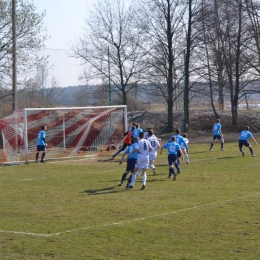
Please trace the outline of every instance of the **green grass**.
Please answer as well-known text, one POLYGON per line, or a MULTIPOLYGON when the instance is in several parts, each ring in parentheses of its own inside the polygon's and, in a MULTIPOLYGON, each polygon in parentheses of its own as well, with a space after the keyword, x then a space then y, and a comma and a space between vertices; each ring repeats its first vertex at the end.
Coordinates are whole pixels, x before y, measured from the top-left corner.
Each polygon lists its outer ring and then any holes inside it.
POLYGON ((209 144, 190 144, 190 164, 181 163, 181 172, 175 182, 167 178, 168 170, 166 149, 156 160, 157 175, 153 176, 151 170, 148 170, 148 180, 146 190, 141 190, 141 177, 138 178, 133 190, 126 190, 125 186, 117 187, 126 164, 118 165, 119 157, 111 161, 101 157, 77 161, 60 161, 16 166, 0 167, 0 219, 0 259, 38 259, 92 259, 144 259, 194 260, 221 259, 258 259, 260 254, 260 177, 260 148, 254 145, 255 152, 258 157, 252 158, 245 147, 245 157, 240 156, 236 142, 225 144, 226 152, 220 152, 220 143, 216 143, 212 152, 208 152, 209 144))

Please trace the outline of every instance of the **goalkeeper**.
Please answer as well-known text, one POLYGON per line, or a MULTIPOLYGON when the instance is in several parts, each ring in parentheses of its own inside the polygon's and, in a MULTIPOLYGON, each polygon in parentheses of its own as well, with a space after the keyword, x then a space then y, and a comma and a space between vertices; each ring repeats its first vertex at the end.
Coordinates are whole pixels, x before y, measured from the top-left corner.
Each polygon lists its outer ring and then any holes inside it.
POLYGON ((126 147, 130 146, 132 143, 132 133, 135 129, 134 125, 132 128, 132 130, 128 130, 128 131, 124 133, 124 142, 122 148, 117 151, 112 157, 114 159, 118 154, 126 149, 126 147))

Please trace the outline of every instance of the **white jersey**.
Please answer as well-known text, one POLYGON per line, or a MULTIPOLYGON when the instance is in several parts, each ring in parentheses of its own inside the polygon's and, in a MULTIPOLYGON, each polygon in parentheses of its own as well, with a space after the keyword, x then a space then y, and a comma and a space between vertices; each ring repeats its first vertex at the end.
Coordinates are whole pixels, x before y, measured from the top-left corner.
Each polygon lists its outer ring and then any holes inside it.
POLYGON ((157 151, 160 146, 160 144, 156 137, 153 135, 154 136, 150 136, 148 139, 148 140, 150 143, 153 149, 149 154, 150 155, 156 155, 157 153, 157 151))
MULTIPOLYGON (((182 141, 180 145, 182 150, 186 149, 185 145, 182 141)), ((188 142, 190 141, 186 138, 183 138, 186 144, 190 143, 188 142)))
POLYGON ((144 169, 148 169, 149 163, 149 151, 152 147, 149 141, 143 138, 136 144, 136 148, 138 149, 138 153, 137 162, 135 166, 137 168, 144 169))
POLYGON ((152 147, 149 141, 143 138, 144 139, 139 140, 139 141, 136 145, 137 150, 138 148, 138 156, 140 155, 144 156, 148 156, 149 154, 150 147, 151 149, 152 147))

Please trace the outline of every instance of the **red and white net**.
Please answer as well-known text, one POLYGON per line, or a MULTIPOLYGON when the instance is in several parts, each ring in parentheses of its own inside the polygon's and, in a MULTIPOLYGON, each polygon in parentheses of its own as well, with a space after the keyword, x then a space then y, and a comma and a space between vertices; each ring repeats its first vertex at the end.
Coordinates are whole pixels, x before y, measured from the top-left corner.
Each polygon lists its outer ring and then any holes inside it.
POLYGON ((116 107, 101 107, 49 109, 28 109, 16 111, 12 115, 0 120, 0 129, 2 133, 3 141, 3 151, 2 162, 7 163, 30 160, 35 160, 38 133, 43 125, 47 125, 46 137, 47 147, 46 160, 53 159, 80 156, 82 157, 95 154, 109 155, 113 153, 112 149, 116 149, 120 144, 124 132, 126 128, 125 123, 125 106, 118 106, 116 107), (26 117, 24 121, 24 114, 26 117))

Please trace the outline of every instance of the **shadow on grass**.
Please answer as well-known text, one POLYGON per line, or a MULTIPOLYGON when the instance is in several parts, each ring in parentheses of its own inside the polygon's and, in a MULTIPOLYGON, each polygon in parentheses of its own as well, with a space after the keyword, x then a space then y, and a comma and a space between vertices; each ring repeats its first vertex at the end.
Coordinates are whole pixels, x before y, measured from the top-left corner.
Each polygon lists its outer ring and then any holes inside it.
MULTIPOLYGON (((190 152, 188 153, 190 154, 200 154, 205 153, 210 151, 208 150, 203 150, 205 151, 200 151, 192 152, 194 151, 190 152)), ((213 152, 213 151, 212 150, 212 152, 213 152)))
POLYGON ((104 162, 113 161, 113 158, 111 157, 109 158, 103 159, 99 159, 96 161, 100 162, 104 162))
POLYGON ((93 190, 85 190, 84 193, 87 193, 89 195, 98 195, 109 194, 121 192, 124 190, 115 190, 116 187, 120 187, 117 185, 117 186, 113 186, 101 189, 93 190))
MULTIPOLYGON (((97 195, 110 194, 114 193, 123 192, 129 189, 124 189, 124 185, 123 183, 123 190, 121 185, 121 187, 117 185, 101 189, 93 190, 85 190, 84 193, 86 193, 89 195, 97 195), (117 187, 120 189, 115 189, 117 187)), ((167 174, 165 173, 163 174, 158 174, 154 175, 150 176, 148 175, 147 183, 158 182, 163 182, 166 180, 168 180, 167 174), (156 176, 159 175, 165 175, 165 179, 156 179, 156 176)), ((142 178, 137 178, 136 181, 136 185, 137 185, 142 182, 142 178)), ((109 182, 115 182, 119 180, 117 180, 112 180, 109 182)), ((126 181, 125 183, 127 183, 126 181)))
MULTIPOLYGON (((228 156, 224 157, 219 157, 216 159, 227 159, 238 158, 238 156, 228 156)), ((242 158, 242 157, 241 156, 241 158, 242 158)))

